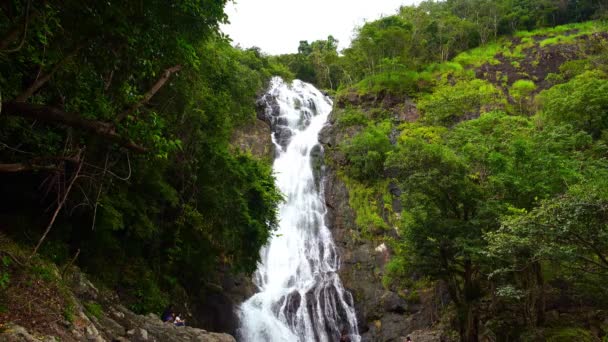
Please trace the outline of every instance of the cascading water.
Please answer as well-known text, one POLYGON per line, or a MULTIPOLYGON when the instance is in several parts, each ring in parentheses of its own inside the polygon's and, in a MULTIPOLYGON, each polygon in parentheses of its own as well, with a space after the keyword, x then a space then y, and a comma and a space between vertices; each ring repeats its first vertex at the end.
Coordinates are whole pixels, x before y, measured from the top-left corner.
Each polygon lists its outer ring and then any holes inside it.
POLYGON ((318 135, 326 121, 332 108, 331 100, 310 84, 297 80, 290 85, 285 83, 281 78, 274 77, 270 89, 264 97, 267 106, 266 113, 272 120, 273 140, 278 151, 274 164, 277 185, 285 197, 285 201, 279 208, 280 223, 275 235, 261 253, 261 261, 253 279, 260 291, 242 305, 239 314, 241 321, 239 337, 244 342, 279 341, 338 341, 347 335, 350 341, 360 341, 351 293, 344 290, 338 275, 339 259, 329 230, 324 221, 326 211, 322 182, 316 179, 311 154, 319 150, 318 135))

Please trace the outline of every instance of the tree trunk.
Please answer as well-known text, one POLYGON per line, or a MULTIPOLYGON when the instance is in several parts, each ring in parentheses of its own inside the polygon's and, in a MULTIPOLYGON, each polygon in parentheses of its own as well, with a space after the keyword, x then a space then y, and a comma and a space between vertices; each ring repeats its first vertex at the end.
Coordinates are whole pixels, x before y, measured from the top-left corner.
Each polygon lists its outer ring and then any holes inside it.
POLYGON ((475 277, 473 267, 471 260, 467 259, 464 263, 464 294, 460 317, 460 336, 461 342, 479 342, 479 315, 476 304, 478 295, 477 292, 477 287, 475 284, 475 277))
POLYGON ((542 272, 542 267, 539 262, 535 262, 533 266, 536 279, 537 292, 536 305, 536 326, 540 326, 544 324, 545 320, 546 298, 545 293, 544 282, 544 278, 542 272))
POLYGON ((467 303, 462 306, 459 311, 459 324, 460 342, 479 342, 479 315, 476 307, 471 303, 467 303))

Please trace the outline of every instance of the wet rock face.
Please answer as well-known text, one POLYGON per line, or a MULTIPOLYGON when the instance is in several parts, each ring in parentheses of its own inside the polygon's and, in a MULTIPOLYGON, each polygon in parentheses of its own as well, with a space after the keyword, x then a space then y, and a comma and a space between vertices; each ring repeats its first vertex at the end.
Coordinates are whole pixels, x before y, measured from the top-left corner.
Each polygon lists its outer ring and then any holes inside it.
POLYGON ((257 119, 252 121, 252 123, 236 129, 231 138, 231 145, 240 150, 245 152, 249 152, 255 157, 269 161, 273 160, 274 154, 274 146, 271 139, 271 133, 269 124, 265 121, 257 119))
POLYGON ((256 102, 257 110, 257 115, 259 119, 267 123, 273 133, 273 136, 277 144, 285 148, 288 144, 293 134, 292 130, 288 126, 287 119, 281 116, 281 110, 276 98, 272 94, 266 93, 256 102))
MULTIPOLYGON (((258 99, 256 103, 257 117, 268 124, 271 129, 275 142, 281 147, 286 148, 294 134, 294 132, 290 126, 279 105, 277 98, 272 93, 267 93, 258 99)), ((318 114, 318 108, 313 99, 295 98, 293 104, 293 108, 299 111, 300 115, 297 124, 297 129, 304 129, 311 123, 311 119, 318 114)))

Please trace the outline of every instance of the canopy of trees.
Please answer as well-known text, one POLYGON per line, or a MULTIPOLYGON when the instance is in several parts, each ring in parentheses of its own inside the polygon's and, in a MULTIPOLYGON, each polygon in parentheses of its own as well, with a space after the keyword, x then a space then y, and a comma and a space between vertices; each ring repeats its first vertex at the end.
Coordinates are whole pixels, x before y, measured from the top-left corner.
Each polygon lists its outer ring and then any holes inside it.
POLYGON ((380 83, 378 89, 399 91, 403 88, 394 79, 413 71, 420 71, 430 64, 448 61, 463 51, 492 42, 501 36, 513 34, 518 31, 530 30, 598 18, 607 13, 608 7, 603 1, 593 0, 449 0, 445 1, 424 1, 417 5, 401 7, 396 14, 366 23, 357 29, 350 47, 338 53, 335 40, 331 35, 327 39, 313 42, 301 41, 297 54, 279 56, 279 59, 295 73, 296 77, 316 84, 321 87, 332 90, 355 85, 363 79, 376 77, 376 83, 380 83))
POLYGON ((255 50, 234 49, 218 31, 218 24, 226 21, 223 0, 137 1, 48 1, 12 0, 0 4, 0 87, 3 102, 0 117, 0 222, 17 240, 40 247, 39 252, 62 264, 80 251, 77 262, 96 278, 115 290, 138 312, 160 311, 169 299, 169 294, 183 287, 196 297, 215 281, 218 271, 254 271, 260 248, 267 241, 276 223, 275 208, 280 199, 269 164, 231 149, 228 142, 235 127, 249 124, 255 117, 255 97, 273 74, 289 76, 289 72, 255 50))

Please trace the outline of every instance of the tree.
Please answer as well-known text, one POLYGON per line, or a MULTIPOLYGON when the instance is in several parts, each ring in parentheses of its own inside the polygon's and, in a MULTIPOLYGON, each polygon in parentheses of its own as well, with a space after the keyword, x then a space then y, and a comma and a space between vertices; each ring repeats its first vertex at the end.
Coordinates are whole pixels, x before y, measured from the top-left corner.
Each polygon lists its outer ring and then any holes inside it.
POLYGON ((592 71, 578 76, 566 83, 557 85, 548 90, 542 92, 539 96, 544 116, 552 122, 561 123, 569 123, 573 125, 578 129, 584 130, 591 134, 594 138, 599 138, 604 130, 608 128, 608 81, 602 72, 592 71))
POLYGON ((469 176, 469 171, 463 160, 447 148, 437 143, 429 143, 413 134, 402 140, 397 151, 387 158, 387 166, 395 171, 401 188, 405 192, 402 198, 404 209, 400 231, 404 240, 401 258, 407 260, 410 268, 433 278, 443 280, 447 285, 448 290, 457 310, 458 327, 461 341, 478 341, 479 329, 479 310, 478 303, 482 295, 480 261, 483 257, 480 251, 483 244, 481 234, 487 224, 479 215, 478 206, 481 194, 478 186, 469 176))

